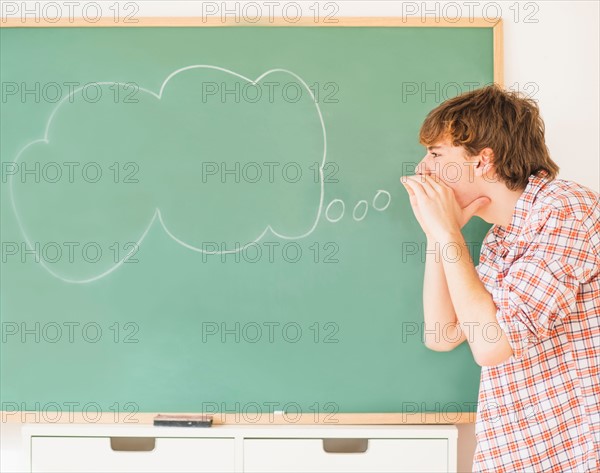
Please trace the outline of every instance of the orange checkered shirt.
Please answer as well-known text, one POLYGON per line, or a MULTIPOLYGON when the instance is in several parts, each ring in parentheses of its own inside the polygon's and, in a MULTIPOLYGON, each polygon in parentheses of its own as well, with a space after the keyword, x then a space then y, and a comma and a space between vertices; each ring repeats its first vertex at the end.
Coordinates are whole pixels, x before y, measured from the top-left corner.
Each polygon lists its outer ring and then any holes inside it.
MULTIPOLYGON (((508 227, 494 225, 485 236, 477 269, 479 276, 498 308, 496 316, 512 347, 513 356, 500 365, 482 368, 478 403, 476 429, 477 445, 473 462, 473 472, 600 472, 600 199, 598 194, 583 186, 560 179, 549 180, 545 171, 530 176, 528 184, 517 203, 508 227)), ((496 336, 490 329, 488 336, 496 336)))

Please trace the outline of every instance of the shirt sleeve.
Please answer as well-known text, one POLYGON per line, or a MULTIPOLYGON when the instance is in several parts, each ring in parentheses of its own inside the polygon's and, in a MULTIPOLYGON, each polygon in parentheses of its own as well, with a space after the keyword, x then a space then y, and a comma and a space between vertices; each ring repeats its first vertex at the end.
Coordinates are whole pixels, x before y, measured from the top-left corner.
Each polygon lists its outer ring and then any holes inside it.
POLYGON ((493 289, 492 296, 498 309, 496 315, 499 325, 507 335, 515 359, 522 359, 530 347, 550 337, 556 326, 575 311, 577 296, 581 285, 598 273, 598 261, 589 244, 590 237, 585 227, 585 222, 563 212, 559 208, 546 209, 534 229, 525 229, 531 233, 531 242, 523 254, 510 268, 502 283, 493 289))

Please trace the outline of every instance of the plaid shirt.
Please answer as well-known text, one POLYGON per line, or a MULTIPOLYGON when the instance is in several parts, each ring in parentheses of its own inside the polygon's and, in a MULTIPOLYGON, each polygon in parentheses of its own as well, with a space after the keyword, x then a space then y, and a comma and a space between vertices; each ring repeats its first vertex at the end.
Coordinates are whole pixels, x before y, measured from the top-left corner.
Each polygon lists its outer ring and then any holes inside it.
MULTIPOLYGON (((476 426, 477 447, 474 457, 473 472, 600 472, 600 200, 598 194, 576 183, 557 179, 549 180, 545 171, 529 177, 529 183, 517 203, 508 227, 493 226, 486 235, 477 268, 479 276, 498 308, 496 316, 512 347, 513 356, 498 366, 482 367, 476 426)), ((498 338, 492 329, 486 336, 498 338)))

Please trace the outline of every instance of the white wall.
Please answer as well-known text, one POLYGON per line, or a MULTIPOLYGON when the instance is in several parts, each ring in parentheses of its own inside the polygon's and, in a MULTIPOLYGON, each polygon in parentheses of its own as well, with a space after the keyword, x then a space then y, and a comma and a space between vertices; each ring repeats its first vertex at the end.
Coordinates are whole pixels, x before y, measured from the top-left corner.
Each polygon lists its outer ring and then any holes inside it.
MULTIPOLYGON (((334 2, 321 1, 320 6, 324 13, 334 7, 338 9, 337 16, 371 16, 432 15, 435 11, 452 17, 457 10, 453 5, 458 5, 464 16, 494 16, 501 11, 505 30, 505 85, 510 88, 517 88, 532 95, 539 103, 547 127, 547 141, 553 158, 561 167, 560 177, 576 181, 600 192, 599 56, 599 25, 600 9, 597 1, 478 2, 470 7, 464 2, 339 1, 334 2), (325 3, 336 3, 326 9, 325 3)), ((202 2, 186 1, 141 1, 136 3, 139 8, 136 16, 201 16, 202 2)), ((461 447, 459 463, 461 471, 469 471, 474 445, 472 426, 465 426, 460 429, 461 447)), ((315 10, 315 0, 300 1, 304 13, 311 15, 315 10)), ((279 5, 271 7, 278 17, 289 1, 279 0, 279 5)), ((226 2, 227 9, 236 9, 235 2, 226 2)), ((107 8, 116 2, 110 0, 105 3, 107 8)), ((249 2, 240 1, 240 10, 249 2)), ((211 2, 222 9, 222 2, 211 2)), ((263 11, 268 15, 269 7, 263 6, 263 11)), ((106 12, 112 15, 114 9, 106 12)))
POLYGON ((539 22, 535 24, 517 23, 506 17, 505 32, 505 62, 506 84, 535 82, 540 90, 536 95, 546 125, 547 141, 552 157, 561 167, 560 177, 577 181, 595 190, 600 191, 599 108, 599 42, 599 3, 595 1, 539 1, 539 22))

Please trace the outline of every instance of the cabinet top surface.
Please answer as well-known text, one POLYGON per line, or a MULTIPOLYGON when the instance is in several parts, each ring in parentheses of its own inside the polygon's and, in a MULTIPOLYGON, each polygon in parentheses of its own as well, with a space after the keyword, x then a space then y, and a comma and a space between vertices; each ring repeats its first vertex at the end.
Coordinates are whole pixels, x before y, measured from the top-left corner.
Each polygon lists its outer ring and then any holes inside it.
POLYGON ((160 427, 144 424, 23 424, 21 428, 23 435, 27 437, 34 436, 132 436, 230 438, 238 437, 251 438, 310 438, 333 437, 408 438, 431 438, 452 437, 457 435, 457 428, 453 425, 318 425, 311 426, 303 425, 215 425, 211 427, 160 427))

